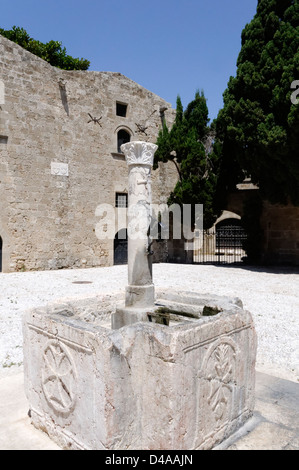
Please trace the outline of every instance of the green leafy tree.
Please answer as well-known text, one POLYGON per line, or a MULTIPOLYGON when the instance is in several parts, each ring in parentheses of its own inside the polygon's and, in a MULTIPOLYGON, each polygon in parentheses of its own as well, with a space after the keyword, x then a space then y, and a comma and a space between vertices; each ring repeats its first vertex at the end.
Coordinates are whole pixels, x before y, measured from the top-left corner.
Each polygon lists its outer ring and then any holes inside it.
POLYGON ((32 38, 29 35, 25 29, 14 26, 11 30, 5 30, 0 28, 0 34, 10 40, 16 43, 25 49, 46 61, 56 67, 67 70, 87 70, 91 63, 85 59, 74 58, 66 53, 66 49, 62 47, 62 42, 52 40, 47 43, 43 43, 32 38))
POLYGON ((170 131, 165 124, 159 134, 157 141, 158 149, 155 155, 155 168, 160 160, 162 162, 172 161, 176 167, 178 174, 178 181, 168 200, 169 205, 174 203, 179 205, 188 204, 193 206, 196 204, 203 204, 204 210, 204 218, 203 222, 205 228, 211 227, 216 219, 217 212, 215 208, 215 198, 217 182, 218 157, 216 152, 211 152, 211 140, 213 140, 213 131, 208 126, 208 110, 205 97, 202 93, 196 92, 195 98, 187 107, 184 112, 180 97, 177 98, 176 119, 170 131))
POLYGON ((222 142, 222 166, 220 180, 223 191, 229 191, 246 176, 251 177, 252 181, 259 186, 261 196, 273 203, 284 203, 290 202, 299 205, 299 133, 299 105, 292 104, 291 97, 292 92, 291 85, 295 80, 299 80, 299 5, 298 0, 259 0, 256 14, 253 19, 242 32, 242 45, 237 64, 237 72, 235 77, 231 77, 224 95, 224 106, 217 117, 217 136, 222 142))

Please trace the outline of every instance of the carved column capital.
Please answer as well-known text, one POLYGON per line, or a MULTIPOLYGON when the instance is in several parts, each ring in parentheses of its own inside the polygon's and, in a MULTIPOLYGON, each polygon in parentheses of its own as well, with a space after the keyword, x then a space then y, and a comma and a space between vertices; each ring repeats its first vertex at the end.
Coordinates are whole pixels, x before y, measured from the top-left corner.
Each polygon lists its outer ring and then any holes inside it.
POLYGON ((148 142, 140 141, 136 141, 134 142, 130 142, 122 145, 121 150, 125 155, 128 166, 133 165, 140 165, 153 166, 154 155, 158 147, 157 145, 148 142))

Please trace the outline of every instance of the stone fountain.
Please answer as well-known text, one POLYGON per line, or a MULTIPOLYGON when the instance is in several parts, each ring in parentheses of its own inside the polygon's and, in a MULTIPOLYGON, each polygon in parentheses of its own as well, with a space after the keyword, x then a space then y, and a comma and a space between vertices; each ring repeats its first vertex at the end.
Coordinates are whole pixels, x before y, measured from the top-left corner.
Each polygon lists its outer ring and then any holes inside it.
POLYGON ((149 450, 210 450, 230 436, 248 420, 254 411, 256 336, 251 314, 244 309, 239 299, 192 292, 181 292, 177 286, 155 291, 152 276, 150 241, 148 232, 151 200, 151 169, 156 145, 144 142, 133 142, 122 146, 129 167, 128 250, 128 284, 123 305, 118 305, 121 299, 107 296, 48 305, 25 313, 23 322, 25 387, 33 425, 47 432, 53 440, 65 449, 110 450, 124 449, 149 450))

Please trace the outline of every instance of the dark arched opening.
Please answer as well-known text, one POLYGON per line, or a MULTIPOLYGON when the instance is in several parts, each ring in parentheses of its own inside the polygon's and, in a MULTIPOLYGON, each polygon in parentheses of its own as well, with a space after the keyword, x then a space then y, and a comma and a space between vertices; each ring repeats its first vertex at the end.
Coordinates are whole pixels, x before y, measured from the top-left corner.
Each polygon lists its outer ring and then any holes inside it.
POLYGON ((120 129, 117 135, 117 139, 118 153, 122 153, 121 150, 121 145, 125 144, 126 143, 130 142, 131 138, 130 134, 125 130, 124 129, 120 129))
POLYGON ((128 260, 128 242, 127 229, 122 229, 115 235, 114 244, 114 265, 120 265, 127 264, 128 260))

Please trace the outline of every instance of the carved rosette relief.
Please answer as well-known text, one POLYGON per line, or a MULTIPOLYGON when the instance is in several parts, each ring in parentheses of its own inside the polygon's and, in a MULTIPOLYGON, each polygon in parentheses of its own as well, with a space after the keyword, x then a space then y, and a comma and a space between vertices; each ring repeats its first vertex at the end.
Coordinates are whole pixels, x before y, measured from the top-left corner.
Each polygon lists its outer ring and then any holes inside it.
POLYGON ((203 414, 203 409, 199 410, 199 414, 197 420, 198 431, 203 429, 203 442, 210 437, 205 429, 214 429, 214 433, 223 431, 224 433, 227 424, 231 418, 232 412, 233 395, 234 391, 238 358, 238 349, 236 344, 231 338, 227 337, 219 340, 212 344, 206 353, 200 373, 200 377, 204 378, 203 384, 200 388, 200 397, 199 399, 201 403, 206 403, 203 414))
POLYGON ((121 151, 125 154, 126 160, 128 165, 146 165, 151 166, 153 165, 154 155, 158 147, 154 144, 146 142, 140 141, 135 142, 131 142, 121 145, 121 151))
POLYGON ((71 355, 66 346, 60 342, 52 340, 48 342, 44 350, 41 376, 42 382, 42 388, 48 403, 55 411, 65 414, 67 414, 74 409, 76 397, 75 389, 76 385, 76 375, 75 366, 71 355))
POLYGON ((226 343, 222 343, 212 350, 207 361, 208 379, 210 382, 210 391, 208 397, 208 404, 215 417, 216 424, 220 425, 221 423, 227 415, 229 410, 231 397, 231 392, 232 388, 230 384, 232 381, 236 355, 235 350, 231 344, 226 343))

